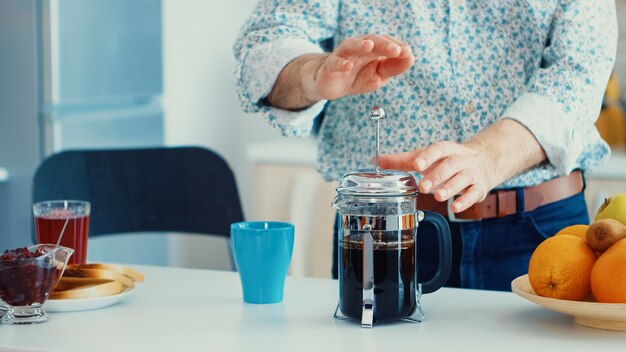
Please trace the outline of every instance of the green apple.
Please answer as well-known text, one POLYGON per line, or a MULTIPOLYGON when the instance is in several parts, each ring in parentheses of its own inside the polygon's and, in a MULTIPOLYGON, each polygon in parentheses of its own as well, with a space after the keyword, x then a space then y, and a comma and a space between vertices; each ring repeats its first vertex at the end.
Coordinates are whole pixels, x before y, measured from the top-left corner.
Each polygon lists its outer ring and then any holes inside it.
POLYGON ((625 225, 626 225, 626 193, 621 193, 605 199, 605 201, 598 210, 595 217, 595 221, 603 219, 612 219, 616 220, 625 225))

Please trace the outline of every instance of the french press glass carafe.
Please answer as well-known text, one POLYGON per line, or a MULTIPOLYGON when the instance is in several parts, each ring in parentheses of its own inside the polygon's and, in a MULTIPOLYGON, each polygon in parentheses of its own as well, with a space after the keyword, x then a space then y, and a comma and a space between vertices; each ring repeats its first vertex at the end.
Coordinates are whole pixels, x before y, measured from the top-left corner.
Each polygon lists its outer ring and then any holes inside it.
POLYGON ((377 124, 376 168, 359 170, 347 174, 341 179, 333 205, 338 211, 341 220, 338 233, 339 301, 334 318, 348 318, 360 320, 363 327, 372 327, 375 322, 392 320, 423 321, 424 315, 419 301, 422 293, 431 293, 443 286, 450 274, 452 255, 449 227, 445 219, 437 213, 417 210, 416 205, 418 190, 416 181, 410 173, 394 170, 379 170, 378 163, 379 122, 384 116, 384 110, 374 107, 369 115, 377 124), (417 282, 419 265, 417 246, 418 224, 421 220, 435 224, 439 243, 439 262, 437 274, 427 282, 421 283, 417 282))

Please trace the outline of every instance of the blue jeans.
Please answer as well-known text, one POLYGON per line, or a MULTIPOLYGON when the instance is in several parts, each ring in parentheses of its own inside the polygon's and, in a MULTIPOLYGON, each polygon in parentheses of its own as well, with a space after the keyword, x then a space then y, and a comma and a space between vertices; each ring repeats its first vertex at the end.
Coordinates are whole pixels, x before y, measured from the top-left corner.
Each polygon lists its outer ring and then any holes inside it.
MULTIPOLYGON (((528 272, 528 263, 531 255, 537 245, 563 228, 575 224, 589 224, 589 218, 583 192, 569 198, 539 207, 531 212, 526 213, 522 210, 515 215, 478 221, 458 223, 450 223, 450 227, 453 244, 453 255, 452 272, 446 286, 479 289, 510 291, 510 284, 513 279, 528 272)), ((418 262, 419 282, 428 281, 434 274, 437 267, 437 243, 434 227, 427 223, 421 222, 418 231, 418 262)), ((337 223, 333 240, 334 253, 333 260, 333 277, 337 279, 337 223)), ((518 194, 518 202, 520 198, 521 190, 518 194)))

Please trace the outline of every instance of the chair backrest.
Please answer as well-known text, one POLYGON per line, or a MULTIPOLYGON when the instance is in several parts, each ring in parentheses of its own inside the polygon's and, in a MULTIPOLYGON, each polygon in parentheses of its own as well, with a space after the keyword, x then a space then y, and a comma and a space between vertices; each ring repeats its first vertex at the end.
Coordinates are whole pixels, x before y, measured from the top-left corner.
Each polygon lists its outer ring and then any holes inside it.
POLYGON ((225 161, 213 151, 197 147, 148 148, 144 149, 82 150, 61 152, 45 159, 35 173, 33 189, 33 202, 57 199, 73 199, 91 201, 90 236, 131 232, 181 232, 218 235, 229 237, 231 223, 243 220, 243 214, 233 173, 225 161))

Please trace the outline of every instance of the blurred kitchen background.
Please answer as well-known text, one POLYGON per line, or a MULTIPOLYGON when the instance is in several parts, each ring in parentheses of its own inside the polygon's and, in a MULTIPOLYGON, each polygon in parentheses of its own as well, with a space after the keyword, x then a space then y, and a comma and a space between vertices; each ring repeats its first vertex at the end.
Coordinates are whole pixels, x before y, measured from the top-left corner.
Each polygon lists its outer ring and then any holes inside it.
MULTIPOLYGON (((217 1, 189 0, 0 0, 0 250, 29 244, 33 229, 30 198, 33 174, 38 164, 48 155, 65 149, 192 145, 204 146, 219 152, 235 171, 246 219, 284 220, 296 223, 296 239, 291 275, 330 277, 331 237, 333 214, 330 203, 334 194, 334 185, 323 182, 315 170, 315 145, 313 139, 284 139, 259 116, 242 113, 235 93, 232 45, 240 27, 254 7, 256 0, 217 1)), ((88 260, 227 269, 229 264, 225 240, 194 235, 135 234, 90 239, 88 260)), ((586 196, 593 214, 606 195, 626 191, 626 158, 623 151, 626 141, 620 91, 626 90, 626 35, 621 35, 615 71, 616 80, 606 105, 614 111, 601 119, 601 127, 607 133, 624 132, 611 137, 615 152, 609 163, 589 176, 586 196)), ((621 34, 626 34, 626 0, 617 0, 621 34)))

